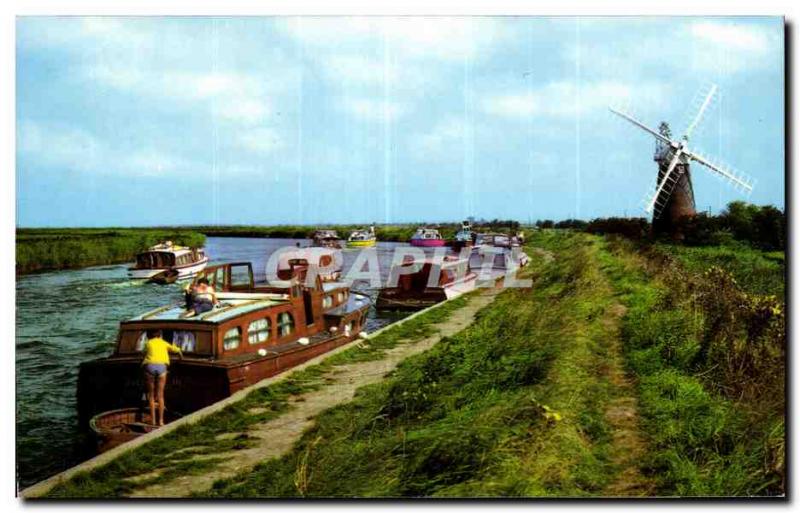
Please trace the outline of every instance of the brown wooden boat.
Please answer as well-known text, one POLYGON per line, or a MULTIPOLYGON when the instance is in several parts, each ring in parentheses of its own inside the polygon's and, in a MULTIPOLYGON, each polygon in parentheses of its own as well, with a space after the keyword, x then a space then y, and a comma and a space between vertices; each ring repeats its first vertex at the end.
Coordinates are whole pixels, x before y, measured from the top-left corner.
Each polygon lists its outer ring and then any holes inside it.
MULTIPOLYGON (((159 428, 151 422, 149 408, 139 407, 131 407, 113 410, 96 415, 90 419, 89 426, 95 438, 97 446, 97 452, 103 452, 159 428)), ((168 423, 182 416, 172 410, 165 410, 165 421, 168 423)))
POLYGON ((178 270, 174 269, 168 269, 151 277, 148 282, 160 284, 171 284, 176 282, 180 274, 178 270))
POLYGON ((336 230, 317 230, 312 237, 312 247, 321 247, 335 249, 342 249, 342 241, 336 230))
POLYGON ((80 364, 77 395, 80 422, 85 426, 96 413, 139 405, 144 389, 141 366, 146 330, 161 329, 164 338, 183 348, 183 358, 174 358, 169 368, 165 397, 167 409, 189 413, 227 397, 239 390, 345 344, 356 338, 364 325, 371 300, 365 295, 350 291, 347 283, 331 281, 323 282, 318 274, 312 286, 307 286, 299 278, 305 267, 294 261, 295 275, 287 280, 255 284, 251 263, 230 263, 206 268, 196 278, 206 277, 216 289, 220 305, 211 311, 185 319, 184 304, 167 305, 121 323, 113 355, 80 364))
MULTIPOLYGON (((478 275, 469 269, 469 259, 448 256, 443 259, 427 258, 418 271, 408 274, 399 274, 397 286, 380 289, 376 302, 376 309, 383 310, 419 310, 458 296, 475 289, 478 275)), ((410 267, 414 262, 405 262, 398 267, 410 267)), ((391 273, 398 272, 396 268, 391 273)))

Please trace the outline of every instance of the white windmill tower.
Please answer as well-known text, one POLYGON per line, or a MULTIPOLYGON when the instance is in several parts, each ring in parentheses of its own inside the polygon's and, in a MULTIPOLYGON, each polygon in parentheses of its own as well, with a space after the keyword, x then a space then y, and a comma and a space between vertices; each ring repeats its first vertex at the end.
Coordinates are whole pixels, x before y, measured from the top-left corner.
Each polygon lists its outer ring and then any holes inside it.
POLYGON ((654 136, 657 143, 655 159, 659 164, 659 172, 655 188, 648 192, 643 202, 645 211, 653 216, 654 228, 660 225, 663 230, 672 232, 681 217, 695 215, 694 197, 689 170, 690 161, 695 161, 711 171, 713 175, 727 182, 735 188, 749 195, 752 191, 755 182, 753 178, 715 161, 688 146, 691 137, 717 97, 718 87, 712 84, 696 96, 692 106, 696 106, 697 110, 679 141, 674 139, 669 133, 667 125, 663 123, 660 131, 653 130, 622 109, 610 108, 611 111, 654 136))

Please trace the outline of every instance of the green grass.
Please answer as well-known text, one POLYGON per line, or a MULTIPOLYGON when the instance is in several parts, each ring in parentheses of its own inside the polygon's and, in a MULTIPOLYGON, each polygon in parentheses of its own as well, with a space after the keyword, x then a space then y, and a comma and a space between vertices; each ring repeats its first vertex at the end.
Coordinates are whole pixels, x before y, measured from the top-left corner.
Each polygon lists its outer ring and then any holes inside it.
POLYGON ((702 273, 714 266, 722 268, 730 272, 745 291, 763 295, 768 294, 784 297, 785 288, 785 254, 780 251, 769 252, 753 248, 745 244, 734 244, 719 246, 708 246, 692 247, 663 243, 655 245, 658 250, 664 251, 678 259, 685 268, 696 273, 702 273))
POLYGON ((215 484, 208 497, 261 497, 564 496, 599 494, 615 471, 609 457, 610 436, 602 408, 612 392, 603 372, 610 334, 601 317, 609 303, 609 291, 596 286, 602 278, 593 262, 594 244, 589 237, 540 234, 535 242, 558 251, 556 261, 535 277, 534 289, 508 290, 480 312, 474 324, 418 356, 405 360, 388 380, 360 389, 353 401, 326 411, 287 456, 265 462, 253 470, 215 484))
MULTIPOLYGON (((642 426, 649 439, 650 453, 642 465, 644 471, 656 480, 659 494, 689 496, 778 495, 783 493, 784 428, 782 383, 784 355, 774 350, 782 345, 781 330, 755 329, 754 325, 764 321, 761 309, 756 316, 742 305, 760 304, 761 298, 740 291, 732 280, 719 273, 705 275, 708 264, 726 261, 732 272, 746 273, 750 270, 735 267, 737 261, 754 262, 762 257, 745 251, 730 258, 730 248, 669 248, 684 266, 672 267, 659 260, 652 262, 635 253, 630 244, 615 240, 603 254, 604 268, 621 299, 629 308, 623 323, 622 337, 629 370, 638 380, 642 426), (761 353, 761 346, 772 349, 768 357, 761 353)), ((782 318, 771 311, 767 313, 770 327, 783 324, 782 318)))
POLYGON ((171 240, 177 244, 189 246, 203 246, 206 237, 198 232, 187 229, 140 229, 118 228, 86 229, 17 229, 16 240, 16 272, 21 274, 39 271, 112 264, 132 261, 137 253, 166 240, 171 240))

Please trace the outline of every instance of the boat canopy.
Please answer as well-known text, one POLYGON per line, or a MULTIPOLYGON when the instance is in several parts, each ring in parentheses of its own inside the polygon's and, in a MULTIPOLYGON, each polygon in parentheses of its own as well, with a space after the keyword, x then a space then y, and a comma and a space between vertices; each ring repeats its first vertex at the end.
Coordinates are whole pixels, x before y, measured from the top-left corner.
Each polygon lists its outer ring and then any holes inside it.
POLYGON ((373 225, 368 229, 358 230, 354 230, 350 235, 348 239, 350 241, 364 241, 368 240, 375 239, 375 230, 373 225))
POLYGON ((421 239, 440 239, 441 237, 438 230, 429 228, 419 227, 416 232, 412 238, 421 239))
POLYGON ((235 296, 228 298, 221 292, 219 307, 205 313, 187 318, 183 316, 186 312, 185 305, 181 304, 174 304, 160 307, 130 319, 122 323, 149 321, 158 321, 162 322, 175 321, 183 323, 193 323, 202 322, 218 324, 239 316, 255 311, 289 303, 290 298, 288 294, 242 294, 242 299, 235 296))
POLYGON ((321 247, 310 247, 306 248, 299 248, 282 252, 279 258, 277 271, 278 277, 285 280, 294 275, 295 268, 312 266, 317 269, 318 274, 323 281, 334 280, 341 274, 343 267, 343 256, 341 251, 336 249, 321 247))
POLYGON ((337 231, 333 230, 317 230, 314 235, 314 238, 325 239, 338 239, 339 237, 337 231))

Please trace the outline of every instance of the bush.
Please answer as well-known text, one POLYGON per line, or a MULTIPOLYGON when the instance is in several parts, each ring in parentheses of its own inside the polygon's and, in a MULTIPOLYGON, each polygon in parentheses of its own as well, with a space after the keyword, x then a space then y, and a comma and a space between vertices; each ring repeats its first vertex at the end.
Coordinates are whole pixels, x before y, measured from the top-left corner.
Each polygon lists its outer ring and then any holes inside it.
POLYGON ((650 233, 650 226, 646 219, 642 218, 621 218, 613 217, 611 218, 602 218, 594 219, 588 223, 585 229, 589 233, 601 235, 615 234, 624 236, 634 240, 639 240, 647 238, 650 233))

